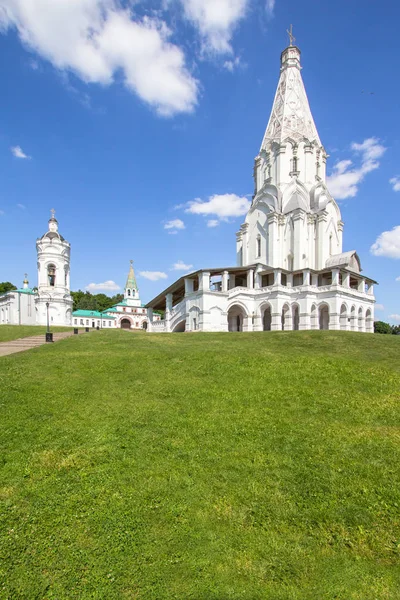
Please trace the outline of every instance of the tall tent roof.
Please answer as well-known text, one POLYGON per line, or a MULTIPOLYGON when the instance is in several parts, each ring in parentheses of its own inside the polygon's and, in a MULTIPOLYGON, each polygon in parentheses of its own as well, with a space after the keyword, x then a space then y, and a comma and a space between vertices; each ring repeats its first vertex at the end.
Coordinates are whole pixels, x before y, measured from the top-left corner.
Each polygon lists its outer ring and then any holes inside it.
POLYGON ((266 149, 269 143, 274 142, 281 143, 289 137, 297 143, 305 137, 310 143, 315 142, 320 148, 322 145, 312 115, 301 74, 300 56, 301 52, 297 46, 290 45, 281 53, 281 73, 270 117, 260 150, 266 149))
POLYGON ((133 260, 131 260, 130 263, 130 267, 127 280, 126 283, 125 289, 134 289, 138 291, 135 275, 133 267, 133 260))

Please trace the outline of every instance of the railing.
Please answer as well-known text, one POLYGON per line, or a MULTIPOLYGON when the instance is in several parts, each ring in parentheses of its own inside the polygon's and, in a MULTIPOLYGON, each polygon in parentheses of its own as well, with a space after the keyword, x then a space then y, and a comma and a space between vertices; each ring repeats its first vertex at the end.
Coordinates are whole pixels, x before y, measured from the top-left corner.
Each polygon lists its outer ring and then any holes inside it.
POLYGON ((166 324, 165 320, 160 320, 158 321, 153 321, 151 324, 150 331, 153 332, 165 332, 166 330, 166 324))

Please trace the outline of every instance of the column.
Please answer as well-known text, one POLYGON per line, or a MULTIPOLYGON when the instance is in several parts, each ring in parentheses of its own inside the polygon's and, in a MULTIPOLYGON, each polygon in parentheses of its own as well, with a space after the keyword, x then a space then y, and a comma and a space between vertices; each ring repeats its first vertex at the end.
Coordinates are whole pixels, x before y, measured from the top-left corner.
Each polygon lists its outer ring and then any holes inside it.
POLYGON ((324 210, 317 218, 317 250, 316 265, 317 269, 323 269, 325 266, 325 252, 324 245, 326 224, 328 219, 328 213, 324 210))
POLYGON ((360 279, 358 283, 358 291, 364 293, 365 293, 365 279, 360 279))
POLYGON ((277 259, 278 261, 278 217, 276 213, 269 213, 267 218, 268 222, 268 255, 269 259, 268 262, 270 266, 278 266, 277 259))
POLYGON ((315 287, 318 287, 318 274, 311 274, 311 285, 315 287))
POLYGON ((247 286, 249 289, 253 289, 254 287, 254 271, 255 270, 251 269, 247 272, 247 286))
POLYGON ((332 269, 332 285, 339 285, 339 277, 340 269, 334 268, 336 269, 332 269))
POLYGON ((341 304, 340 300, 336 300, 333 306, 329 304, 329 330, 340 330, 340 310, 341 304))
POLYGON ((185 296, 189 295, 189 294, 193 293, 194 289, 194 280, 189 278, 185 278, 184 280, 185 286, 185 296))
POLYGON ((229 275, 228 271, 224 271, 222 275, 222 292, 227 292, 228 290, 228 279, 229 275))
POLYGON ((276 286, 281 285, 281 271, 279 270, 275 270, 274 273, 274 281, 273 285, 276 286))
POLYGON ((248 227, 249 227, 248 223, 244 223, 241 227, 242 233, 242 265, 247 265, 248 263, 248 227))
POLYGON ((371 283, 369 286, 368 290, 368 294, 373 296, 374 294, 374 284, 371 283))
POLYGON ((148 324, 147 328, 147 332, 151 332, 152 331, 153 319, 153 310, 152 308, 148 308, 147 311, 147 324, 148 324))
POLYGON ((343 287, 350 288, 350 274, 349 272, 345 272, 342 283, 343 287))
POLYGON ((310 272, 309 270, 305 270, 303 273, 303 286, 309 286, 310 284, 310 272))
POLYGON ((287 287, 293 287, 293 274, 291 273, 286 275, 287 279, 287 287))
POLYGON ((211 290, 210 289, 210 273, 208 272, 201 272, 199 275, 199 290, 203 291, 203 292, 211 290))
POLYGON ((165 298, 166 300, 165 323, 166 321, 166 331, 169 332, 170 330, 170 324, 172 308, 173 297, 172 293, 168 293, 165 298))
POLYGON ((303 248, 303 240, 305 240, 304 229, 304 219, 305 213, 301 209, 297 209, 294 214, 293 220, 294 232, 293 262, 293 266, 294 270, 300 269, 305 265, 302 258, 303 254, 306 254, 306 248, 303 248))

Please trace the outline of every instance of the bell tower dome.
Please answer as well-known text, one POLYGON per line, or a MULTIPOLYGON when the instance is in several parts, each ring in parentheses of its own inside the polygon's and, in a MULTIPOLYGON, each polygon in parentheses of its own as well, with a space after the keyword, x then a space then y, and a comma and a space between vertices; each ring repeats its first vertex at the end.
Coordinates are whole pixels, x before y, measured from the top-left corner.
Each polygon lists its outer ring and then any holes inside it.
POLYGON ((56 218, 54 209, 52 209, 47 232, 36 240, 38 277, 38 294, 36 300, 37 319, 39 324, 47 324, 47 307, 49 310, 50 325, 71 325, 71 318, 73 302, 70 293, 70 245, 58 231, 58 222, 56 218))

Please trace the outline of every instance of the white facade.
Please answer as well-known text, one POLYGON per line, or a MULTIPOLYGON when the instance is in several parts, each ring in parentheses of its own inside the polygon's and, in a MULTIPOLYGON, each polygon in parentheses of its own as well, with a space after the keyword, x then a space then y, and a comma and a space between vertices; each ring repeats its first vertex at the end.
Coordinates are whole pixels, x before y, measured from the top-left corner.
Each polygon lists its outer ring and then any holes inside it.
POLYGON ((149 322, 149 331, 246 331, 308 329, 325 329, 373 332, 374 308, 373 280, 362 275, 360 261, 355 251, 343 252, 342 244, 343 224, 339 207, 328 191, 326 184, 326 153, 321 143, 310 109, 300 71, 300 49, 290 45, 281 55, 281 72, 270 118, 254 168, 255 189, 252 203, 245 220, 236 237, 236 267, 196 271, 180 279, 148 304, 149 309, 165 309, 165 321, 149 322))
POLYGON ((37 316, 37 323, 46 326, 48 317, 50 325, 59 326, 71 326, 73 300, 70 294, 70 244, 58 233, 58 224, 53 212, 52 216, 49 221, 49 229, 42 237, 37 239, 36 245, 37 253, 38 283, 38 290, 35 301, 37 316))
POLYGON ((29 288, 29 283, 25 275, 23 288, 5 293, 0 296, 0 324, 10 324, 17 325, 21 324, 28 325, 36 325, 36 320, 35 299, 36 295, 34 291, 29 288))

